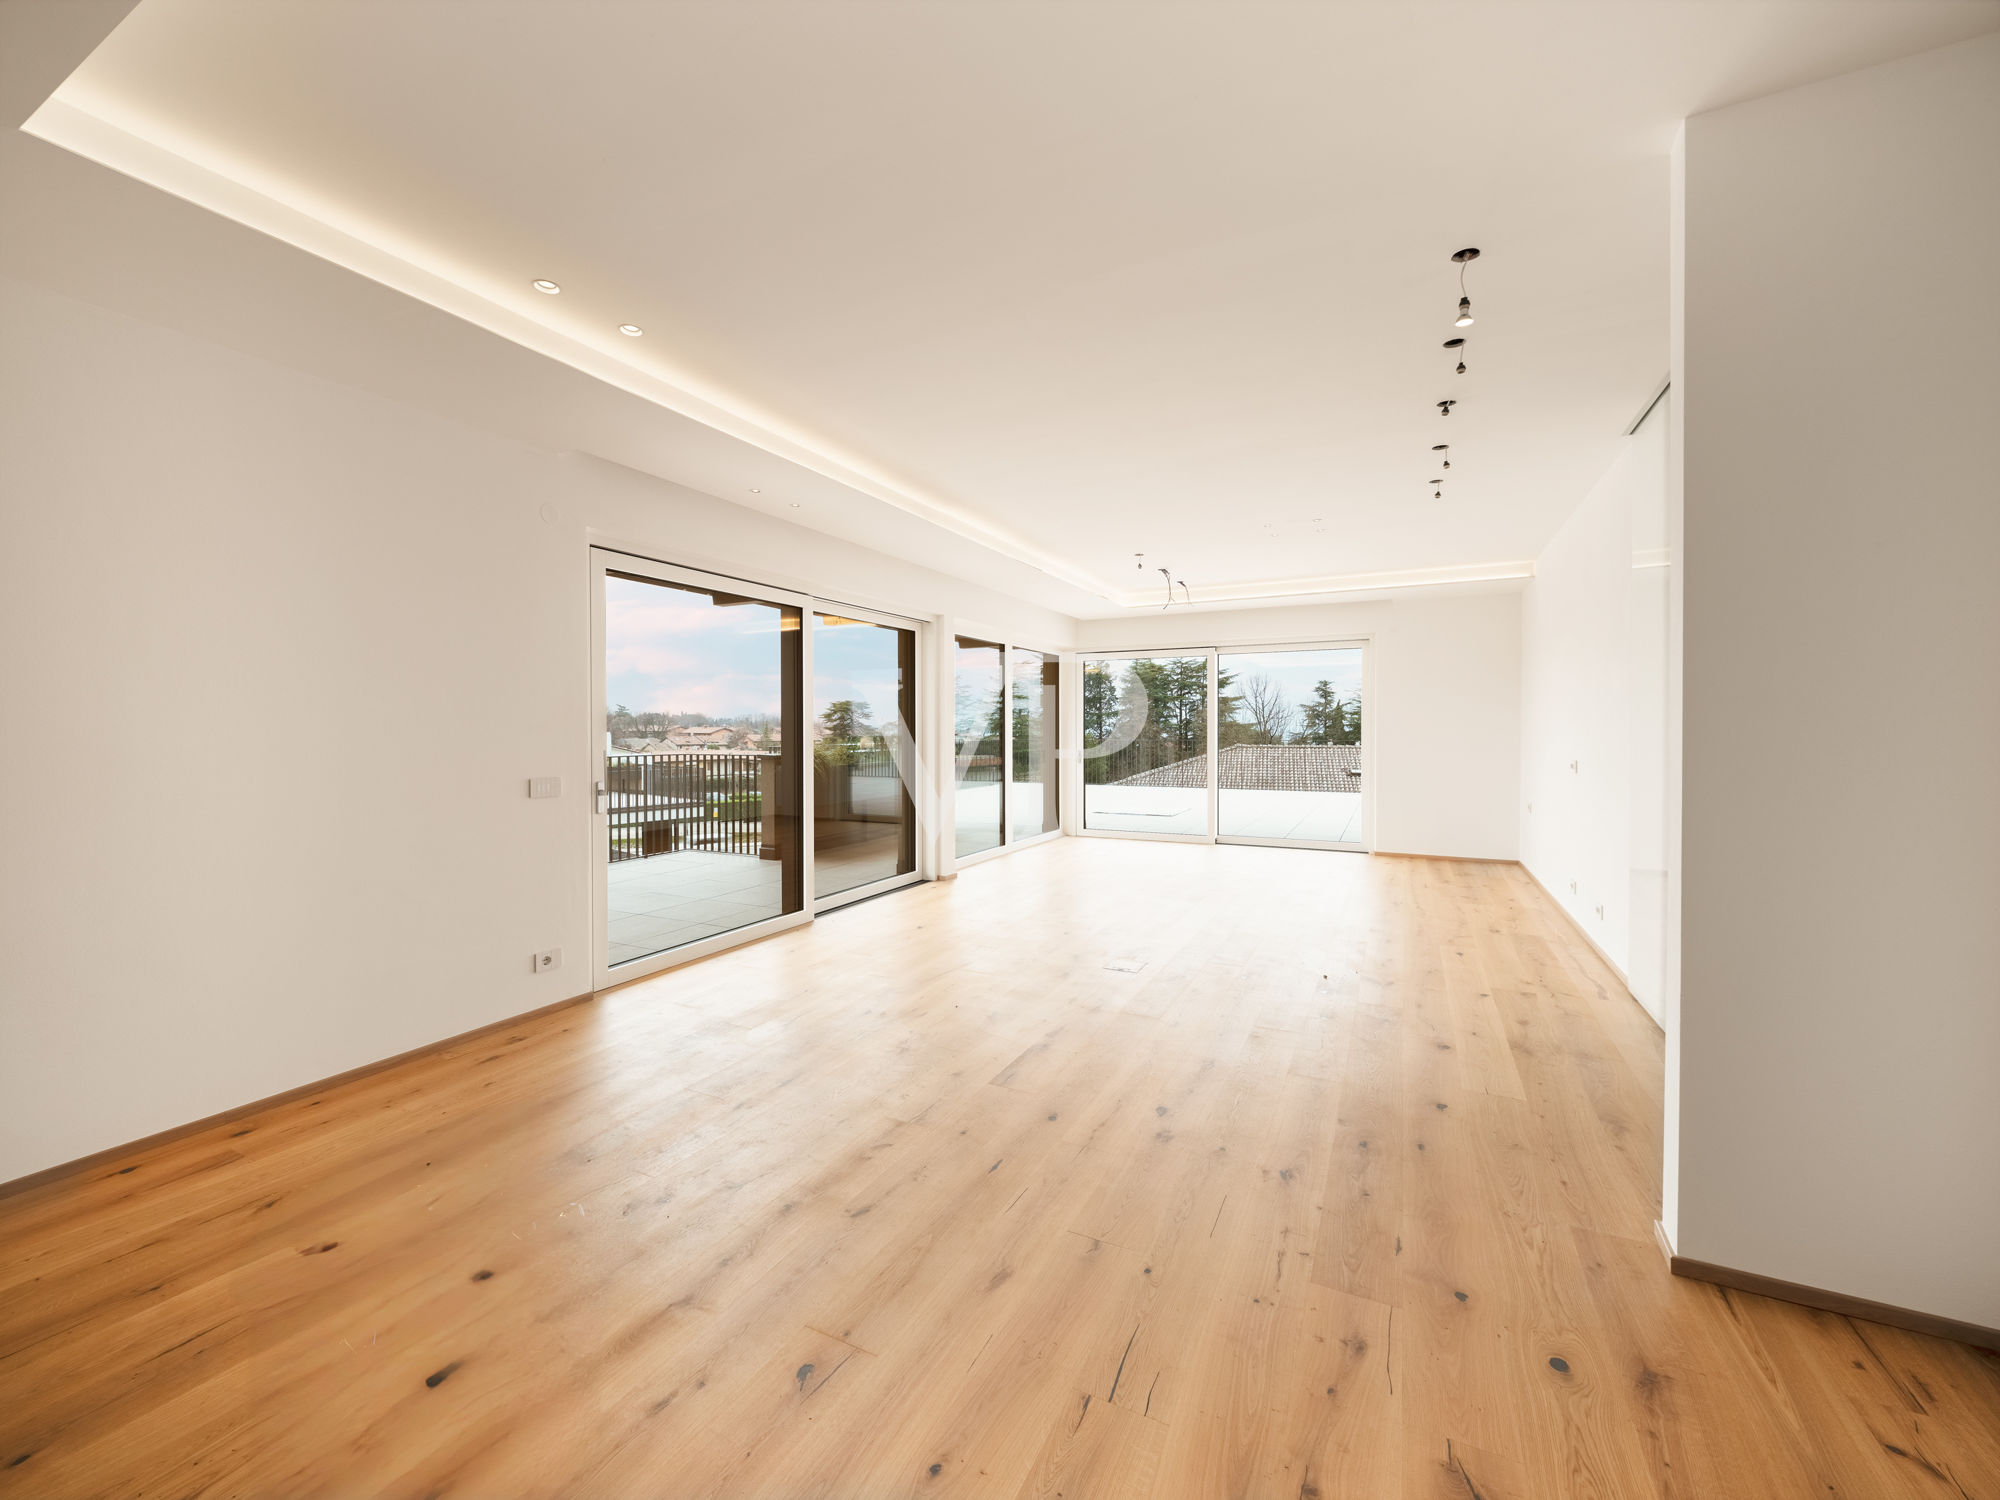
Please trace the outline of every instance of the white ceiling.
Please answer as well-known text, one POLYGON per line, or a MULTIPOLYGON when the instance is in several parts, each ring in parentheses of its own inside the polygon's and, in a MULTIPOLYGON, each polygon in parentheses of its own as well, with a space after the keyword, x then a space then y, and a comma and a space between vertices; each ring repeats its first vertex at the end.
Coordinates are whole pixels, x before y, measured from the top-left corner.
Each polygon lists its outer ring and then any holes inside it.
POLYGON ((1073 613, 1107 613, 1163 563, 1211 599, 1323 590, 1355 575, 1489 576, 1532 558, 1603 468, 1666 372, 1667 153, 1682 116, 1999 28, 1994 0, 1488 0, 1327 4, 935 3, 547 0, 143 0, 28 128, 383 280, 649 400, 662 424, 693 418, 788 461, 709 480, 726 498, 866 541, 881 502, 1059 579, 1073 613), (1452 249, 1478 244, 1468 375, 1451 374, 1452 249), (1454 444, 1445 500, 1432 499, 1433 442, 1454 444), (563 283, 559 298, 528 289, 540 275, 563 283))

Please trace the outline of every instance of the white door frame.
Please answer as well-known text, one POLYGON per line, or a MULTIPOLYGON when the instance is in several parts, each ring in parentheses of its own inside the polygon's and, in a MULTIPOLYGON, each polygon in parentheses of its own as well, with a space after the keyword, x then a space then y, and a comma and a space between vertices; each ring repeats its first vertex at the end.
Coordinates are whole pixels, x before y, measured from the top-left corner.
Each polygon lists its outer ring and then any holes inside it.
MULTIPOLYGON (((898 773, 912 801, 914 869, 820 897, 814 894, 816 876, 813 823, 806 828, 806 905, 816 915, 933 878, 927 869, 925 783, 921 728, 927 696, 924 670, 926 637, 930 632, 929 621, 851 604, 814 595, 807 618, 806 661, 809 668, 817 629, 815 615, 829 614, 914 633, 915 649, 912 668, 915 723, 903 726, 898 773)), ((809 736, 813 717, 814 681, 810 670, 802 673, 805 695, 804 718, 809 736)), ((805 779, 812 780, 808 765, 805 779)))
POLYGON ((605 575, 610 571, 749 597, 772 604, 801 610, 800 684, 803 737, 810 746, 811 630, 804 623, 813 606, 810 596, 732 576, 671 565, 640 555, 594 545, 590 550, 592 682, 589 708, 592 809, 588 824, 590 842, 592 989, 606 989, 807 923, 812 919, 811 874, 812 778, 802 764, 800 794, 802 886, 801 909, 612 966, 609 960, 608 882, 609 803, 605 759, 605 575))

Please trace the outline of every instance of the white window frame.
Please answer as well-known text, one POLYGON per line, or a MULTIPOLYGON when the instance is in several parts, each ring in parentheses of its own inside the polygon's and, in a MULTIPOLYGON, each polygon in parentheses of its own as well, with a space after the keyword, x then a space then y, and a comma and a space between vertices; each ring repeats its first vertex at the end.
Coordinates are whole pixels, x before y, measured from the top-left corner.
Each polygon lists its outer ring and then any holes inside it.
POLYGON ((1218 844, 1371 853, 1375 850, 1376 763, 1375 746, 1380 734, 1375 675, 1375 637, 1365 635, 1339 638, 1230 641, 1208 646, 1078 650, 1072 653, 1076 662, 1075 762, 1069 780, 1072 784, 1076 836, 1200 844, 1218 844), (1357 842, 1269 839, 1220 832, 1218 676, 1221 655, 1348 649, 1361 649, 1363 709, 1361 839, 1357 842), (1084 814, 1082 680, 1086 661, 1187 658, 1207 658, 1207 833, 1154 833, 1089 827, 1084 814))
MULTIPOLYGON (((914 831, 915 869, 820 897, 813 894, 816 881, 814 823, 808 824, 805 835, 806 905, 815 916, 927 880, 927 847, 922 739, 922 729, 926 699, 925 647, 929 621, 815 596, 813 614, 832 614, 890 628, 915 631, 914 691, 917 723, 909 725, 903 764, 897 768, 911 797, 916 825, 914 831)), ((806 700, 804 718, 809 734, 812 721, 812 651, 818 628, 808 615, 802 678, 806 700)), ((809 813, 813 807, 809 786, 805 805, 809 813)), ((810 764, 805 771, 807 782, 812 781, 810 764)))
POLYGON ((739 575, 670 563, 609 539, 594 539, 589 549, 591 689, 587 710, 586 748, 587 784, 592 790, 590 817, 586 818, 592 989, 600 992, 813 922, 818 914, 937 877, 929 831, 936 826, 940 803, 924 772, 927 748, 935 755, 925 688, 934 675, 938 632, 932 621, 852 604, 842 600, 739 575), (608 804, 604 792, 605 662, 605 576, 608 571, 745 596, 801 611, 799 716, 809 757, 813 701, 813 614, 826 612, 916 631, 917 715, 910 784, 916 817, 917 870, 822 898, 814 896, 813 779, 809 763, 801 767, 800 812, 801 909, 613 966, 609 961, 608 882, 608 804))

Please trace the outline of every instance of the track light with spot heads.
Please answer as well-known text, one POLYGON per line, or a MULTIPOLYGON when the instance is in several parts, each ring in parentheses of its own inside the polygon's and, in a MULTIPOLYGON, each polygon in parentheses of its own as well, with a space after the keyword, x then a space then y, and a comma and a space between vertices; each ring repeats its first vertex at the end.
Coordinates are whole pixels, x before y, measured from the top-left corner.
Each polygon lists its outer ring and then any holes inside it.
POLYGON ((1481 252, 1476 248, 1468 247, 1452 254, 1452 260, 1459 265, 1459 277, 1461 292, 1454 326, 1462 328, 1473 324, 1474 320, 1471 309, 1471 304, 1465 288, 1465 269, 1468 263, 1478 258, 1481 252))

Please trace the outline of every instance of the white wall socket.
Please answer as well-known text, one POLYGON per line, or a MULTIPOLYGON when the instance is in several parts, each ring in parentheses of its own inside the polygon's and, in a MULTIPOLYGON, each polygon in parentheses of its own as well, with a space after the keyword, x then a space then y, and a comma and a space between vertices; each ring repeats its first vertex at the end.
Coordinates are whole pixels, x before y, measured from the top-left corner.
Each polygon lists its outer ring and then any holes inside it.
POLYGON ((549 971, 559 968, 562 961, 562 948, 556 948, 535 953, 531 959, 531 968, 537 973, 549 971))
POLYGON ((530 779, 528 785, 528 794, 530 798, 538 799, 559 797, 561 793, 561 777, 536 777, 530 779))

